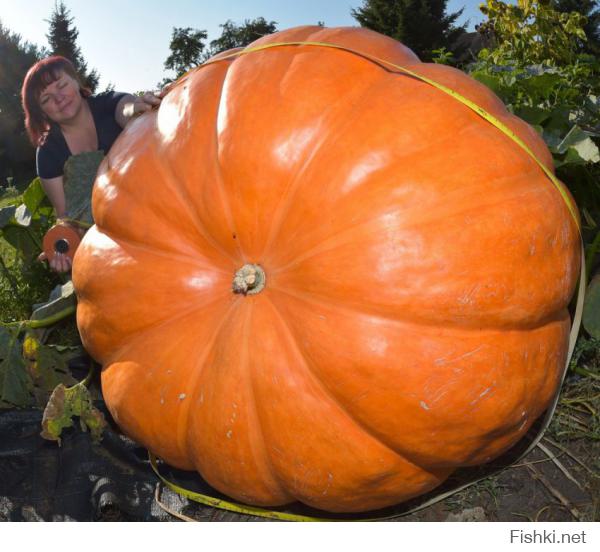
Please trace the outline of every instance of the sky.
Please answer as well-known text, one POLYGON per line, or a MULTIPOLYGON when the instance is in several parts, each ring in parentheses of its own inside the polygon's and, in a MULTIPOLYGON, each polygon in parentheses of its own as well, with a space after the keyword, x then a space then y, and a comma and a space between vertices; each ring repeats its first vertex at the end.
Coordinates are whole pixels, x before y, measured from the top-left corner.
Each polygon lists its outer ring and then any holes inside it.
MULTIPOLYGON (((170 52, 169 45, 173 27, 190 27, 208 32, 207 43, 221 36, 219 25, 231 19, 236 25, 261 16, 270 21, 276 21, 278 30, 300 25, 313 24, 323 21, 327 27, 359 25, 350 12, 364 3, 360 0, 230 0, 225 2, 216 0, 64 0, 79 32, 78 44, 89 67, 97 69, 101 76, 99 92, 112 83, 117 91, 131 92, 154 89, 165 76, 174 76, 162 67, 170 52)), ((20 34, 23 39, 40 46, 47 46, 48 20, 53 10, 55 0, 0 0, 0 22, 13 32, 20 34)), ((478 8, 482 0, 448 0, 448 12, 452 13, 465 6, 460 22, 464 23, 470 18, 469 31, 484 18, 478 8)))

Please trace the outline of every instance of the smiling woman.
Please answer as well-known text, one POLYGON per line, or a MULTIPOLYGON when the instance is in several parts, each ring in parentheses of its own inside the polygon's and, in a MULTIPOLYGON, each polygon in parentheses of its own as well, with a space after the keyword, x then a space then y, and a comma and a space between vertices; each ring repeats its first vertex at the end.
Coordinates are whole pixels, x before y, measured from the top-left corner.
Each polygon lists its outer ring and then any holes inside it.
MULTIPOLYGON (((37 172, 43 187, 59 218, 65 217, 67 209, 63 185, 63 167, 69 157, 82 153, 100 150, 107 153, 125 125, 135 114, 150 110, 161 102, 160 95, 147 93, 140 97, 118 92, 107 92, 95 96, 82 83, 72 63, 64 57, 53 56, 40 61, 32 66, 25 77, 22 89, 22 101, 25 114, 25 125, 32 144, 36 147, 37 172)), ((70 269, 70 257, 58 253, 50 263, 53 269, 62 272, 70 269)))

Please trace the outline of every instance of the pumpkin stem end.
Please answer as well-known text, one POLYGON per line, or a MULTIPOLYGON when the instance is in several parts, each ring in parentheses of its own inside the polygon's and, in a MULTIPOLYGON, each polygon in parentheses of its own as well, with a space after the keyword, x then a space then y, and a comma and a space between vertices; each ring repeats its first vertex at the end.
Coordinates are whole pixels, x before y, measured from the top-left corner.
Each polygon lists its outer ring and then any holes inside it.
POLYGON ((236 272, 233 280, 232 289, 234 293, 246 295, 257 294, 264 288, 266 279, 264 271, 258 264, 246 264, 236 272))

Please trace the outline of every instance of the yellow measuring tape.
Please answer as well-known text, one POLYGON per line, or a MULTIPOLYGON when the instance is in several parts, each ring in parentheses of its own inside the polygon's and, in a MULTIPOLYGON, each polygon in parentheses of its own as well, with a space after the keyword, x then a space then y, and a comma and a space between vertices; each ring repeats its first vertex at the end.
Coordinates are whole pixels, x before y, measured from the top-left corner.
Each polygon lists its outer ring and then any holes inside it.
MULTIPOLYGON (((331 48, 347 52, 383 66, 389 67, 424 82, 449 95, 475 112, 503 133, 522 148, 537 164, 549 179, 560 194, 566 204, 580 234, 581 246, 581 262, 579 286, 575 312, 571 329, 566 363, 558 389, 552 404, 547 410, 539 432, 525 452, 519 458, 524 457, 537 445, 549 425, 559 399, 559 395, 574 349, 581 322, 586 283, 585 256, 580 223, 576 208, 562 182, 544 165, 519 136, 497 118, 475 103, 457 92, 414 71, 381 58, 338 44, 322 42, 300 41, 270 43, 248 48, 212 59, 184 74, 173 86, 177 85, 186 80, 191 73, 213 64, 242 56, 276 48, 295 47, 331 48)), ((149 452, 150 461, 152 468, 163 483, 173 491, 189 499, 202 504, 238 513, 286 521, 350 521, 347 520, 321 518, 269 510, 235 503, 195 492, 179 486, 162 476, 158 469, 156 457, 149 452)), ((439 495, 406 512, 384 517, 364 519, 356 519, 351 521, 371 521, 387 519, 410 514, 429 506, 489 476, 489 474, 470 481, 448 492, 439 495)))
POLYGON ((165 485, 175 492, 193 501, 209 506, 237 513, 286 521, 301 521, 305 522, 322 521, 338 521, 321 518, 300 515, 276 511, 268 510, 262 508, 239 504, 189 490, 175 484, 160 474, 157 464, 157 459, 153 454, 149 452, 150 465, 156 474, 165 485))

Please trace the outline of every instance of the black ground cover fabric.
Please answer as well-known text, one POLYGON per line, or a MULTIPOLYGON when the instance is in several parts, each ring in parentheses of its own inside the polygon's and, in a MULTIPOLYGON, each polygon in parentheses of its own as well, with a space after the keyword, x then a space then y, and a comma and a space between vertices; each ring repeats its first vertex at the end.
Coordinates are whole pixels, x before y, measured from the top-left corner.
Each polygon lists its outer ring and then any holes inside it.
MULTIPOLYGON (((170 517, 153 503, 157 478, 150 468, 146 451, 124 436, 113 425, 107 428, 100 444, 94 444, 89 434, 83 432, 77 427, 68 429, 64 433, 61 446, 40 437, 42 412, 36 409, 4 411, 0 413, 0 521, 71 521, 118 520, 141 521, 160 520, 170 517)), ((98 401, 94 404, 110 418, 103 404, 98 401)))

